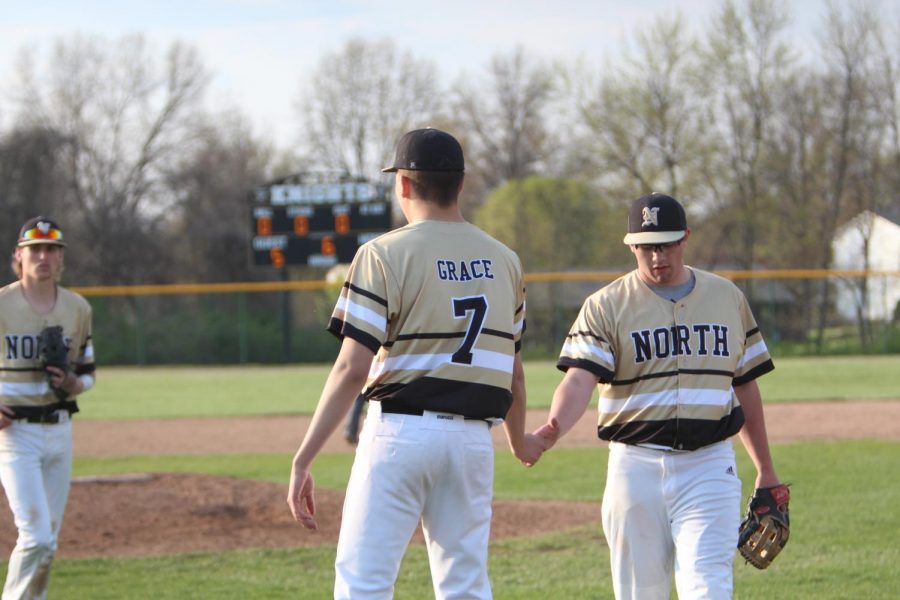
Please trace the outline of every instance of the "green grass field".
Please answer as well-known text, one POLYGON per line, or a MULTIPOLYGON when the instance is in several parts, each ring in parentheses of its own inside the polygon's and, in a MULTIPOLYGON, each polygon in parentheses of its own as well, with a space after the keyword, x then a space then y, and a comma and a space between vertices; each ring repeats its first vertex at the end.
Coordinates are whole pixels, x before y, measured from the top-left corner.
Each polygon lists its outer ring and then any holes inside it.
MULTIPOLYGON (((96 387, 82 399, 80 419, 116 419, 299 414, 312 414, 330 367, 323 365, 277 367, 202 367, 100 368, 96 387)), ((776 360, 776 370, 759 380, 765 402, 900 398, 900 355, 810 358, 788 358, 776 360)), ((550 361, 535 361, 525 364, 529 406, 533 408, 549 408, 553 392, 562 375, 550 361)))
MULTIPOLYGON (((900 443, 856 441, 778 445, 772 448, 784 479, 792 483, 792 536, 789 545, 772 568, 762 573, 736 560, 736 598, 766 599, 775 594, 790 599, 897 598, 900 593, 900 577, 894 569, 900 558, 895 532, 900 531, 900 487, 896 486, 895 466, 900 460, 900 443)), ((51 597, 79 599, 120 598, 328 598, 332 586, 334 546, 288 550, 267 550, 130 559, 59 560, 54 570, 51 597)), ((492 544, 490 569, 497 599, 564 598, 611 598, 606 547, 598 524, 531 538, 508 539, 492 544)), ((534 469, 524 470, 505 452, 497 454, 496 497, 600 501, 605 470, 605 451, 600 448, 558 450, 547 455, 534 469)), ((77 461, 77 474, 156 470, 202 472, 283 482, 290 456, 250 455, 227 458, 207 457, 77 461)), ((432 597, 424 547, 412 546, 404 560, 396 598, 432 597)), ((319 486, 340 488, 345 484, 350 456, 326 455, 316 464, 319 486)), ((739 468, 746 481, 752 469, 746 455, 738 448, 739 468)), ((298 527, 297 535, 309 535, 298 527)))
MULTIPOLYGON (((900 547, 895 540, 900 527, 900 488, 897 484, 896 465, 900 463, 900 441, 860 441, 775 444, 772 451, 781 477, 792 484, 792 539, 771 569, 761 572, 735 560, 736 598, 842 599, 846 598, 891 599, 900 597, 900 547)), ((326 598, 332 595, 334 546, 286 550, 263 550, 126 559, 59 559, 53 569, 50 599, 235 599, 326 598)), ((80 418, 129 418, 310 413, 328 370, 324 367, 102 369, 96 389, 84 397, 80 418)), ((496 599, 573 598, 612 598, 607 551, 599 524, 534 537, 507 539, 492 544, 490 569, 496 599)), ((900 357, 866 357, 860 358, 779 360, 777 370, 760 381, 768 402, 899 398, 900 394, 900 357)), ((504 450, 497 454, 495 493, 499 499, 556 499, 600 502, 605 474, 606 451, 599 446, 591 449, 559 449, 547 454, 535 468, 526 471, 504 450)), ((75 475, 153 471, 210 473, 286 484, 290 455, 247 454, 243 455, 186 457, 76 458, 75 475)), ((424 547, 415 545, 407 553, 398 582, 396 599, 433 598, 424 547)), ((315 465, 317 486, 341 490, 346 484, 352 455, 338 453, 321 455, 315 465)), ((526 364, 531 406, 546 406, 560 375, 549 363, 526 364)), ((739 466, 748 495, 753 469, 738 443, 739 466)), ((297 536, 309 535, 298 527, 297 536)))

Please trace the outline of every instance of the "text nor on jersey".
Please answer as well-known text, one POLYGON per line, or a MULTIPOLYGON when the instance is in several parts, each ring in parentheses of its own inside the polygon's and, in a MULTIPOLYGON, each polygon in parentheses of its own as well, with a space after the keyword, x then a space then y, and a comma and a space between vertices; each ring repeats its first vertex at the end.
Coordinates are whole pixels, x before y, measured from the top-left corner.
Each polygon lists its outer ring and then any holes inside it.
MULTIPOLYGON (((16 360, 20 359, 29 360, 37 359, 40 353, 39 342, 39 336, 35 335, 17 335, 13 334, 4 336, 6 360, 16 360)), ((71 338, 67 336, 63 338, 67 349, 71 347, 71 338)))

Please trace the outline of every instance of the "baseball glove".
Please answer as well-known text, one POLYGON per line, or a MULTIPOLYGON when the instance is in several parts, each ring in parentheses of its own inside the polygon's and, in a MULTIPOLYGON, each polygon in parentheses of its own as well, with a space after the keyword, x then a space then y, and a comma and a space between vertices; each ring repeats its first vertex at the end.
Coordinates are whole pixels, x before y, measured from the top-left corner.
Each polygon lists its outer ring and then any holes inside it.
POLYGON ((38 342, 38 355, 43 369, 49 366, 56 367, 64 371, 68 368, 68 348, 65 342, 62 326, 47 326, 40 332, 38 342))
POLYGON ((737 547, 741 555, 751 564, 759 569, 766 569, 784 547, 789 539, 789 516, 788 505, 790 498, 788 486, 781 484, 777 486, 765 488, 757 488, 749 500, 748 512, 740 527, 737 547))

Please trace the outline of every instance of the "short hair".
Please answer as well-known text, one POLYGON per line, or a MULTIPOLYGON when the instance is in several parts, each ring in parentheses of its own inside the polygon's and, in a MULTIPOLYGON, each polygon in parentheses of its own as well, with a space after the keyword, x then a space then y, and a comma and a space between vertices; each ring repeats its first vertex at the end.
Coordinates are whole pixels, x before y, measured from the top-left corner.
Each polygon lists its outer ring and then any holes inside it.
POLYGON ((423 171, 401 170, 397 173, 406 176, 410 181, 411 187, 417 197, 427 201, 431 201, 443 207, 449 206, 457 202, 461 183, 464 178, 464 171, 423 171))

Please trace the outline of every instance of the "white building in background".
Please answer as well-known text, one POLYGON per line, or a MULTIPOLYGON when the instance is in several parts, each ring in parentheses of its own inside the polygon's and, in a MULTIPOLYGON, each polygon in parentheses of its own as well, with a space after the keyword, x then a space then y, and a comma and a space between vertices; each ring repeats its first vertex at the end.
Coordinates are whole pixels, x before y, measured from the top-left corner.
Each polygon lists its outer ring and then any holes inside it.
MULTIPOLYGON (((867 267, 871 271, 894 272, 894 275, 869 277, 867 283, 868 305, 864 313, 868 320, 890 321, 900 300, 900 276, 896 275, 900 267, 900 209, 895 209, 891 218, 869 211, 864 211, 839 228, 832 242, 835 269, 860 270, 867 267), (863 258, 868 254, 868 265, 863 258)), ((837 309, 843 317, 853 320, 857 319, 857 311, 863 302, 861 280, 848 278, 838 281, 837 309)))

